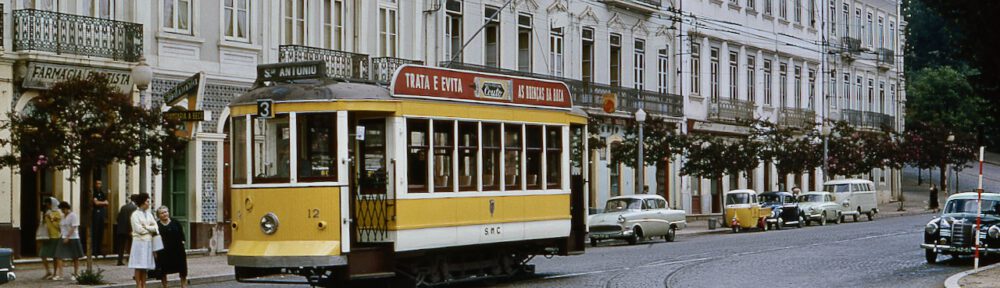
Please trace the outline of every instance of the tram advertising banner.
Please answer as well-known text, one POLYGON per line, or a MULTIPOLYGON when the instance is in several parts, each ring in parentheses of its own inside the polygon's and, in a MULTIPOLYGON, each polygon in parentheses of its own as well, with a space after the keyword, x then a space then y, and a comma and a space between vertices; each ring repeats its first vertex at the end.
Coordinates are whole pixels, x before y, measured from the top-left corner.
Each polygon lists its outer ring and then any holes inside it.
POLYGON ((422 66, 406 65, 398 70, 390 86, 394 96, 405 97, 413 97, 480 102, 521 106, 526 106, 546 108, 571 108, 570 91, 563 82, 526 78, 422 66))

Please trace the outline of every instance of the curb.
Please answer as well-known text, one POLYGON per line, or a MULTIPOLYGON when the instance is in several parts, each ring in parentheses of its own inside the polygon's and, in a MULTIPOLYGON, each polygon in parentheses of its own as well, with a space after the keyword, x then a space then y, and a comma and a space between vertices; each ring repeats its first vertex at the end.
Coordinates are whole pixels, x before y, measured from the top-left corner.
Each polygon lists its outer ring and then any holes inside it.
MULTIPOLYGON (((235 280, 234 275, 235 274, 229 273, 225 274, 209 275, 208 276, 190 277, 188 279, 189 285, 197 285, 214 283, 227 281, 231 280, 235 280)), ((135 283, 121 283, 119 284, 111 284, 99 286, 87 286, 90 287, 113 288, 127 288, 136 287, 135 283)), ((151 280, 146 283, 154 283, 159 281, 151 280)))
MULTIPOLYGON (((210 251, 206 248, 201 248, 197 249, 189 249, 185 250, 188 256, 212 256, 208 254, 210 251)), ((21 264, 36 264, 41 263, 40 258, 35 257, 31 258, 14 259, 14 264, 18 265, 21 264)), ((108 254, 107 257, 100 258, 96 258, 92 259, 96 262, 97 261, 112 260, 116 259, 116 254, 108 254)), ((216 255, 227 255, 228 249, 224 250, 216 251, 216 255)), ((122 259, 127 259, 129 254, 123 254, 126 256, 122 259)), ((85 261, 86 257, 84 257, 79 259, 85 261)))
POLYGON ((944 285, 947 288, 962 288, 959 284, 960 280, 966 276, 977 273, 983 271, 1000 267, 1000 263, 997 263, 990 265, 981 268, 977 272, 974 268, 966 271, 960 272, 949 277, 945 280, 944 285))

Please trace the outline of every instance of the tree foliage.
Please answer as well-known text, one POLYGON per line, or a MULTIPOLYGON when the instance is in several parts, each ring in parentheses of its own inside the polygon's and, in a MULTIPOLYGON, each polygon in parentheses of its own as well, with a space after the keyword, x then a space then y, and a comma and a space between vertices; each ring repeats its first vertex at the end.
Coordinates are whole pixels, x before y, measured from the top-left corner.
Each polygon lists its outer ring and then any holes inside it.
MULTIPOLYGON (((683 148, 681 137, 676 134, 676 124, 668 122, 662 118, 652 117, 643 124, 644 157, 643 161, 646 166, 654 165, 660 167, 662 163, 671 159, 675 156, 680 154, 683 148)), ((623 136, 623 141, 610 147, 611 158, 617 163, 622 163, 628 167, 635 168, 638 157, 638 125, 636 121, 628 121, 624 123, 623 136)))
POLYGON ((988 105, 984 99, 975 96, 975 91, 967 79, 968 71, 960 71, 948 66, 927 68, 918 71, 911 76, 912 80, 908 82, 907 124, 911 126, 920 123, 927 123, 933 125, 946 125, 958 130, 973 131, 988 120, 989 115, 985 109, 988 105))

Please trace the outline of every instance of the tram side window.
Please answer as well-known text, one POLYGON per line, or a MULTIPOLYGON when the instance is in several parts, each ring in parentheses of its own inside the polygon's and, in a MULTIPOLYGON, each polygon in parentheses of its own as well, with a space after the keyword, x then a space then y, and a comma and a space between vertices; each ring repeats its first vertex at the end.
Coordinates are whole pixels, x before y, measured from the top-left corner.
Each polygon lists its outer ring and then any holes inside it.
POLYGON ((336 113, 317 113, 315 114, 297 114, 297 143, 298 151, 297 172, 298 182, 337 181, 336 164, 336 113))
POLYGON ((549 189, 557 189, 561 188, 562 150, 562 127, 556 126, 546 126, 546 163, 547 177, 546 187, 549 189))
POLYGON ((455 141, 454 136, 455 122, 451 120, 433 120, 433 132, 434 136, 432 144, 434 153, 433 168, 434 192, 454 192, 453 177, 452 179, 455 141))
POLYGON ((247 184, 247 179, 246 146, 246 133, 246 118, 243 116, 233 117, 231 123, 232 130, 230 139, 230 147, 232 147, 232 154, 231 158, 232 166, 232 184, 247 184))
POLYGON ((407 126, 407 162, 408 170, 407 174, 408 188, 408 193, 420 193, 428 191, 427 181, 428 151, 429 138, 428 131, 428 120, 424 119, 408 119, 406 124, 407 126))
POLYGON ((542 141, 543 135, 541 126, 533 125, 525 125, 526 155, 526 183, 527 189, 541 189, 541 184, 542 154, 542 141))
POLYGON ((478 124, 475 122, 459 122, 459 137, 458 141, 459 161, 458 173, 459 187, 460 191, 476 191, 477 164, 478 142, 478 124))
POLYGON ((523 190, 521 178, 522 169, 521 161, 523 144, 522 133, 522 124, 503 124, 504 136, 504 160, 505 190, 523 190))
POLYGON ((289 119, 287 115, 276 115, 276 117, 268 119, 260 118, 254 118, 253 135, 253 151, 254 183, 269 183, 288 182, 290 173, 290 141, 291 133, 289 123, 289 119))
POLYGON ((500 179, 499 173, 501 169, 500 164, 501 146, 500 133, 501 129, 499 123, 482 123, 482 149, 483 153, 482 160, 482 174, 482 191, 500 191, 499 185, 500 179))

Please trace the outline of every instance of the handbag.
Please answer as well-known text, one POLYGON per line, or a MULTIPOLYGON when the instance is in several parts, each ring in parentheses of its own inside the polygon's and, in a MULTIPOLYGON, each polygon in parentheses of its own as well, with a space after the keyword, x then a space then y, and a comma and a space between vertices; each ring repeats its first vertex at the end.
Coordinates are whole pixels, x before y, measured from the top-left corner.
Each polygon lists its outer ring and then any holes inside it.
POLYGON ((156 252, 160 251, 164 249, 164 246, 161 235, 156 235, 152 237, 152 241, 153 251, 156 252))

